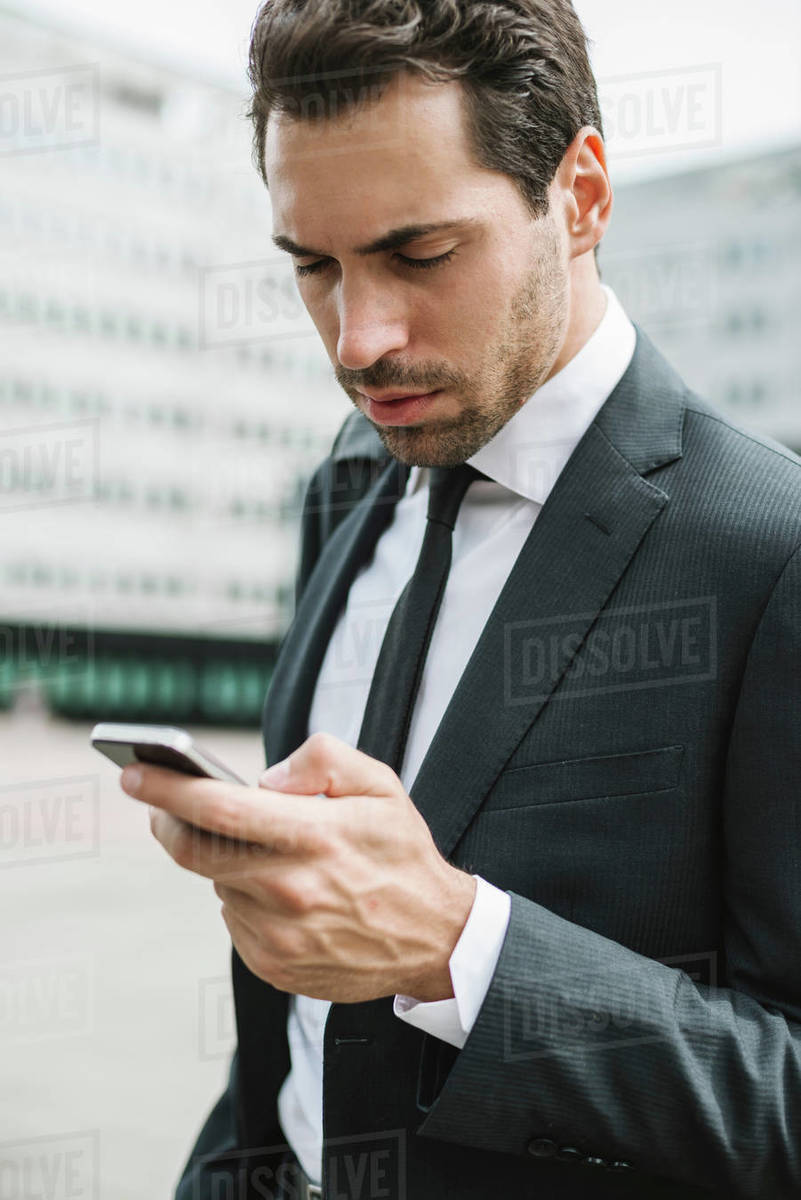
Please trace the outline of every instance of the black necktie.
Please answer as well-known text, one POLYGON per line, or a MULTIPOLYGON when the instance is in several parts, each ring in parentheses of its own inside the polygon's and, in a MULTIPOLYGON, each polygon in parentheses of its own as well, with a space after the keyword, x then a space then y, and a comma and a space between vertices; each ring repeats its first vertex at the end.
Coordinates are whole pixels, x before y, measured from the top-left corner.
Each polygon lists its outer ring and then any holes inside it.
POLYGON ((369 693, 357 747, 400 772, 413 709, 432 632, 445 588, 451 562, 452 534, 460 504, 471 482, 487 476, 466 463, 453 468, 433 468, 430 473, 429 503, 424 538, 414 572, 401 594, 391 615, 380 650, 369 693))

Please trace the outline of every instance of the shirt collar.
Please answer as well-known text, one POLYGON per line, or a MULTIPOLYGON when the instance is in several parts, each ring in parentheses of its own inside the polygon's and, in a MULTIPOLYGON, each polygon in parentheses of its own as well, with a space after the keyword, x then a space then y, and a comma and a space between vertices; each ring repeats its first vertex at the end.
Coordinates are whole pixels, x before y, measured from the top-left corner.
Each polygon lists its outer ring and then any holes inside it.
MULTIPOLYGON (((597 328, 577 354, 555 375, 541 385, 490 441, 467 461, 493 480, 525 498, 543 504, 573 451, 630 364, 636 344, 636 331, 612 289, 602 284, 607 300, 605 313, 597 328)), ((407 490, 412 491, 422 484, 423 468, 412 467, 407 490)))

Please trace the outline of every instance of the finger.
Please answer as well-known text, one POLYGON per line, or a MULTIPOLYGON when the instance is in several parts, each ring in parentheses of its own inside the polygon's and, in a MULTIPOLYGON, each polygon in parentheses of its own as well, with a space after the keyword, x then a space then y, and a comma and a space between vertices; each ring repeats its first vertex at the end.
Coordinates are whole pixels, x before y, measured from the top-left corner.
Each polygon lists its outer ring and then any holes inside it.
POLYGON ((216 880, 224 880, 242 890, 253 887, 253 867, 262 866, 270 853, 252 843, 225 838, 192 825, 164 810, 153 807, 150 811, 150 825, 153 835, 178 865, 199 875, 216 880))
POLYGON ((259 787, 296 794, 315 795, 321 793, 328 797, 340 797, 348 795, 392 796, 402 790, 399 779, 389 766, 327 733, 315 733, 282 762, 274 764, 260 775, 259 787))
POLYGON ((222 904, 221 909, 221 916, 229 932, 232 943, 246 966, 254 973, 262 977, 263 963, 258 940, 254 933, 237 915, 227 904, 222 904))
POLYGON ((291 990, 289 970, 294 952, 291 939, 286 941, 284 936, 274 944, 272 938, 266 942, 263 931, 258 934, 251 925, 243 919, 239 912, 226 902, 221 909, 221 914, 231 936, 232 942, 245 965, 255 974, 280 990, 291 990))
POLYGON ((323 799, 305 795, 288 795, 262 788, 256 788, 187 776, 171 770, 149 765, 138 764, 124 769, 120 782, 127 793, 147 804, 167 811, 186 822, 208 832, 238 841, 251 842, 264 849, 283 854, 305 854, 321 848, 323 835, 332 822, 331 806, 323 799))
POLYGON ((258 936, 260 927, 264 922, 265 915, 269 914, 271 922, 275 923, 281 917, 277 907, 268 907, 264 896, 256 897, 236 887, 215 881, 214 890, 223 903, 223 914, 233 914, 241 924, 245 926, 254 937, 258 936))

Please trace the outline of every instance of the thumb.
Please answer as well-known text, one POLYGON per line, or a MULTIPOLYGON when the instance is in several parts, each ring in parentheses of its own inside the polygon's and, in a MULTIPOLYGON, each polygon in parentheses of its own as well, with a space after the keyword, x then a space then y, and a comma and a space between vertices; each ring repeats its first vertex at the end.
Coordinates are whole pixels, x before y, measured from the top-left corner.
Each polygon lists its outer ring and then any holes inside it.
POLYGON ((285 759, 270 766, 259 775, 258 786, 279 791, 295 790, 288 786, 291 770, 289 759, 285 759))
POLYGON ((394 795, 403 790, 397 775, 385 764, 329 734, 315 733, 287 758, 272 765, 259 776, 259 786, 279 791, 310 795, 318 794, 333 797, 351 795, 394 795))

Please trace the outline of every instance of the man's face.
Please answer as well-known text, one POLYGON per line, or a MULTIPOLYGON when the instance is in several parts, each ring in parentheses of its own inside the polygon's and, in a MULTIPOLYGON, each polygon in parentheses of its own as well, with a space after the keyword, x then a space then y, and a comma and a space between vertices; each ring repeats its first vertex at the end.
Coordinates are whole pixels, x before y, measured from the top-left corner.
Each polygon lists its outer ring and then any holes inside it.
POLYGON ((406 73, 391 83, 379 101, 319 124, 277 113, 268 120, 266 162, 277 240, 292 249, 301 297, 324 343, 339 382, 355 406, 372 422, 389 453, 406 464, 451 467, 466 460, 487 443, 548 377, 565 339, 569 315, 569 258, 564 231, 552 212, 535 221, 511 177, 476 165, 467 146, 460 83, 430 84, 406 73), (380 395, 436 393, 423 401, 380 401, 380 395), (388 246, 365 253, 364 248, 396 230, 405 231, 388 246), (447 223, 449 228, 411 235, 409 228, 447 223))

